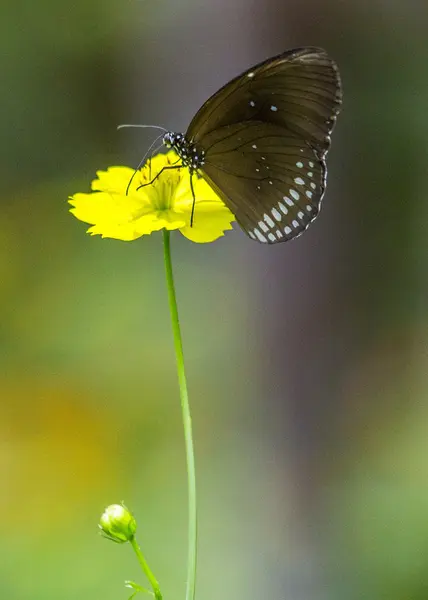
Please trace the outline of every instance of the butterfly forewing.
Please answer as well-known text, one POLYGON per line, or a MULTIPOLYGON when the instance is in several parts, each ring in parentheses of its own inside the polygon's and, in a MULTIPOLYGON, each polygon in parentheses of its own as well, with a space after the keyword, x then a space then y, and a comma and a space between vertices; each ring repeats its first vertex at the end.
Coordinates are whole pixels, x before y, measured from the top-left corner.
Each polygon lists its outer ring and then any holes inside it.
POLYGON ((321 48, 303 48, 290 51, 268 60, 248 70, 228 83, 209 99, 197 113, 187 130, 186 137, 200 143, 204 148, 204 139, 206 135, 215 130, 228 125, 256 120, 285 127, 290 131, 304 138, 321 152, 327 150, 329 145, 329 134, 333 126, 341 101, 340 81, 336 65, 321 48))

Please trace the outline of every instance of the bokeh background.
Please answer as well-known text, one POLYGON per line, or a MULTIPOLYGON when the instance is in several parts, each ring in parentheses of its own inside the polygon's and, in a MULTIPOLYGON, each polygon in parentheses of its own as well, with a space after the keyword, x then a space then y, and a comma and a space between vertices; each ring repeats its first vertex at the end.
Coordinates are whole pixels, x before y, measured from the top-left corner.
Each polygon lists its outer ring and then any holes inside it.
POLYGON ((199 491, 200 544, 197 599, 356 600, 425 600, 428 596, 428 269, 427 265, 428 5, 424 0, 219 0, 39 1, 3 2, 0 26, 1 104, 0 333, 0 511, 0 597, 10 600, 128 599, 124 579, 144 581, 129 547, 111 544, 97 536, 98 517, 106 504, 125 500, 138 517, 140 542, 168 600, 184 599, 186 551, 186 477, 180 411, 159 234, 130 243, 86 237, 84 224, 68 215, 67 196, 88 189, 96 170, 115 164, 136 165, 153 139, 152 132, 115 129, 122 122, 153 123, 182 132, 205 99, 239 71, 288 48, 303 45, 324 46, 338 62, 343 77, 344 103, 329 156, 329 184, 320 218, 294 243, 271 248, 256 244, 236 229, 215 244, 195 245, 176 234, 171 237, 194 421, 199 491))

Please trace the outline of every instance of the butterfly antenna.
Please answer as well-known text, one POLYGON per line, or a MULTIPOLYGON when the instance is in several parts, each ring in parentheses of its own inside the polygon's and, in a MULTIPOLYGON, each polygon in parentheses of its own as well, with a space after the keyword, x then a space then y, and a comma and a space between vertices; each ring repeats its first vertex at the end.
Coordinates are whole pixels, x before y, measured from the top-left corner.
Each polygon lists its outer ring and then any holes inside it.
POLYGON ((161 137, 163 137, 163 134, 160 134, 152 143, 149 148, 146 152, 143 158, 139 163, 133 173, 128 183, 126 190, 126 195, 128 195, 129 189, 132 182, 136 174, 146 160, 147 156, 148 156, 152 149, 161 137))
POLYGON ((117 127, 118 130, 124 128, 152 128, 160 130, 164 132, 164 133, 168 132, 168 130, 160 126, 155 125, 135 124, 122 124, 118 126, 117 127))

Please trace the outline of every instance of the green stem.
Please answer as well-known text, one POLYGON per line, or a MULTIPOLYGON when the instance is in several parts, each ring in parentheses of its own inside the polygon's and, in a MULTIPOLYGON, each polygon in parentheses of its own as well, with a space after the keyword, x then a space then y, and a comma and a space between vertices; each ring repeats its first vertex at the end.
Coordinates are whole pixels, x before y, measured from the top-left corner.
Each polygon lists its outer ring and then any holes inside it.
POLYGON ((162 600, 162 596, 159 584, 157 580, 149 567, 141 550, 134 536, 130 540, 130 542, 136 555, 139 562, 153 590, 156 600, 162 600))
POLYGON ((197 515, 195 465, 191 417, 189 404, 182 343, 175 290, 172 268, 170 246, 170 232, 164 228, 163 233, 164 257, 169 303, 173 333, 177 367, 185 442, 188 485, 188 558, 187 577, 186 600, 194 600, 195 595, 196 575, 197 541, 197 515))

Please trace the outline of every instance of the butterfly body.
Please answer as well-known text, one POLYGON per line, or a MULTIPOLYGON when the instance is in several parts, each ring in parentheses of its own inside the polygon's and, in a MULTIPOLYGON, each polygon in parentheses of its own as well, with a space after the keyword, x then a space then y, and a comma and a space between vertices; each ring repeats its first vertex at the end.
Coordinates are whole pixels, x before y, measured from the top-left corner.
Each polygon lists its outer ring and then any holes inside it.
POLYGON ((181 133, 171 132, 167 132, 163 137, 163 142, 166 147, 174 149, 180 158, 183 165, 189 168, 191 175, 205 164, 205 152, 203 148, 199 147, 194 143, 190 141, 181 133))
POLYGON ((341 85, 337 66, 321 48, 300 48, 288 51, 251 68, 225 85, 204 104, 195 116, 185 134, 169 132, 164 135, 164 144, 175 149, 184 166, 189 168, 191 178, 196 171, 209 183, 233 213, 244 231, 253 239, 263 243, 276 243, 289 240, 300 235, 317 216, 325 189, 327 172, 325 158, 330 145, 330 137, 342 100, 341 85))

